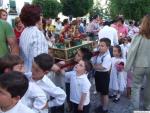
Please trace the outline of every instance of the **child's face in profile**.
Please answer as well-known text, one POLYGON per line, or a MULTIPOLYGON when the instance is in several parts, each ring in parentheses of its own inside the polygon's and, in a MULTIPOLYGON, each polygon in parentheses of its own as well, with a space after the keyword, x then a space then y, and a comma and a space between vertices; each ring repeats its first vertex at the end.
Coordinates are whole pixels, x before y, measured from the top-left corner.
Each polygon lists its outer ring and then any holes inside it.
POLYGON ((18 64, 14 66, 13 67, 13 71, 22 72, 20 73, 25 73, 25 69, 24 64, 18 64))
POLYGON ((15 98, 12 98, 11 94, 6 90, 0 87, 0 107, 3 111, 3 108, 8 108, 6 107, 10 108, 10 106, 12 106, 14 104, 15 98))
POLYGON ((99 46, 100 52, 100 53, 104 53, 108 51, 108 48, 105 42, 100 42, 99 46))
POLYGON ((76 65, 76 69, 75 67, 77 73, 80 74, 84 74, 86 72, 85 68, 85 64, 83 60, 80 60, 78 64, 76 65))
POLYGON ((75 61, 78 62, 81 60, 82 60, 83 55, 81 51, 79 50, 78 50, 75 56, 75 61))
POLYGON ((32 79, 35 80, 41 80, 44 76, 45 74, 43 70, 34 62, 33 61, 32 68, 32 79))

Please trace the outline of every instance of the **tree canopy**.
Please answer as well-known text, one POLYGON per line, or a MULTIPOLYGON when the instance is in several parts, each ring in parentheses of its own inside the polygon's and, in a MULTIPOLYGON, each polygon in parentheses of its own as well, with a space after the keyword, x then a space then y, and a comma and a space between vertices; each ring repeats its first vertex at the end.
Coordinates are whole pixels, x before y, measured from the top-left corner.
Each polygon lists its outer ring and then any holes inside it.
POLYGON ((109 0, 109 5, 108 5, 111 17, 113 17, 113 18, 117 15, 121 14, 124 15, 125 18, 128 19, 140 20, 144 15, 150 12, 150 0, 109 0))
POLYGON ((93 5, 93 0, 60 0, 63 6, 62 11, 64 15, 68 16, 72 15, 74 17, 81 17, 85 15, 89 12, 93 5))
POLYGON ((32 3, 38 5, 40 5, 42 8, 43 12, 43 16, 47 18, 51 17, 52 18, 56 18, 59 12, 61 12, 62 8, 61 2, 60 4, 57 0, 33 0, 32 3))

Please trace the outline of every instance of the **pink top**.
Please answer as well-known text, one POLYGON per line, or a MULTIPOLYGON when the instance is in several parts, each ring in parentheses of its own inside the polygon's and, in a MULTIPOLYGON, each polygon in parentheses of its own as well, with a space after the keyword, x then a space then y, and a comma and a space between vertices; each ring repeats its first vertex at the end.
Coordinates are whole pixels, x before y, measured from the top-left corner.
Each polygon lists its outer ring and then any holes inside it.
POLYGON ((128 34, 128 28, 124 25, 120 26, 114 25, 112 26, 118 31, 118 35, 119 39, 126 37, 128 34))

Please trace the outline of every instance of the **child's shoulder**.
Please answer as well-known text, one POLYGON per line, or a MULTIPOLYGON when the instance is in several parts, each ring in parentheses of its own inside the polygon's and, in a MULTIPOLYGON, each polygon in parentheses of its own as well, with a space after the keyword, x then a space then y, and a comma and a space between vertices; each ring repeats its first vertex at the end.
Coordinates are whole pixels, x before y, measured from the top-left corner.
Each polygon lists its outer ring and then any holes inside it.
POLYGON ((110 52, 106 52, 104 56, 104 58, 111 59, 111 57, 110 52))
POLYGON ((84 78, 81 83, 82 83, 83 86, 89 86, 90 88, 91 84, 88 78, 86 77, 84 77, 84 78))

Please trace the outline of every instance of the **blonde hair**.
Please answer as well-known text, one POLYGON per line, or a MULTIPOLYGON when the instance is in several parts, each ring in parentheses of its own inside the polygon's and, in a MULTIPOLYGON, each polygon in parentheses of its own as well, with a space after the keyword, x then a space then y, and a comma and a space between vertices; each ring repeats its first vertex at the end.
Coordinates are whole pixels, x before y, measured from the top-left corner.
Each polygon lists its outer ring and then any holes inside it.
POLYGON ((148 14, 144 16, 142 20, 139 34, 145 37, 145 38, 150 39, 150 14, 148 14))
POLYGON ((16 17, 14 21, 15 25, 15 26, 20 22, 21 22, 20 18, 18 17, 16 17))

